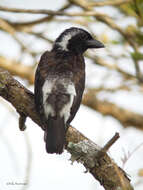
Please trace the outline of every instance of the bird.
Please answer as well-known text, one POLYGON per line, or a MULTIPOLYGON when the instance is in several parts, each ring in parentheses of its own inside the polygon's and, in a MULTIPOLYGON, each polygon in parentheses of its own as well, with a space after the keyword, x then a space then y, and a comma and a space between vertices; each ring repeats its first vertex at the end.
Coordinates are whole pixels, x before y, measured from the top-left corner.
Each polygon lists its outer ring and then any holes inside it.
POLYGON ((105 46, 101 42, 93 38, 89 32, 84 29, 75 27, 70 27, 62 32, 56 39, 52 46, 51 51, 45 51, 41 57, 35 73, 34 91, 35 107, 38 114, 42 123, 42 127, 44 131, 44 137, 46 152, 51 153, 61 154, 64 150, 66 142, 66 133, 71 122, 75 116, 80 106, 85 85, 85 63, 84 59, 83 54, 88 48, 102 48, 105 46))

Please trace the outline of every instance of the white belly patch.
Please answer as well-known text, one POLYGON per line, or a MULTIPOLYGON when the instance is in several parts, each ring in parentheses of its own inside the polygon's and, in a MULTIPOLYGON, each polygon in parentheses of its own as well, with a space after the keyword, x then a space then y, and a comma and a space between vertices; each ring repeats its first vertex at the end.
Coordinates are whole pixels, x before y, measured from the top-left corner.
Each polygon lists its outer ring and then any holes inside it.
MULTIPOLYGON (((61 94, 61 99, 63 98, 62 94, 66 94, 69 95, 69 101, 64 104, 64 102, 61 106, 61 110, 60 108, 58 115, 61 117, 64 117, 65 122, 65 124, 70 116, 70 113, 74 98, 75 95, 76 97, 76 92, 75 87, 73 83, 70 79, 66 78, 64 78, 56 76, 57 77, 53 76, 55 77, 48 77, 44 84, 42 88, 43 100, 43 105, 46 118, 47 118, 47 120, 49 115, 53 116, 57 115, 57 111, 52 104, 47 101, 49 96, 53 97, 51 96, 55 94, 61 94)), ((56 102, 60 104, 62 104, 60 103, 65 101, 60 100, 62 101, 56 102)))

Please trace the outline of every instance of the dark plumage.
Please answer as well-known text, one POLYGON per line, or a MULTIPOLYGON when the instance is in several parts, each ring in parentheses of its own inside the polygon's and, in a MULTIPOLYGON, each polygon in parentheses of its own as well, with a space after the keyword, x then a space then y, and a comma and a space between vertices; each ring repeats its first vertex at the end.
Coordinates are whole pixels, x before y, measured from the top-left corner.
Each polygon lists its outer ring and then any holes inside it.
POLYGON ((82 29, 73 27, 64 31, 56 40, 51 51, 47 51, 42 55, 36 72, 35 79, 35 101, 36 109, 40 116, 43 126, 45 133, 44 137, 46 145, 46 151, 49 153, 54 153, 61 154, 63 151, 65 143, 65 136, 68 126, 73 119, 80 105, 85 85, 85 66, 84 59, 82 54, 89 48, 100 48, 104 47, 102 43, 98 41, 93 39, 91 35, 86 31, 82 29))

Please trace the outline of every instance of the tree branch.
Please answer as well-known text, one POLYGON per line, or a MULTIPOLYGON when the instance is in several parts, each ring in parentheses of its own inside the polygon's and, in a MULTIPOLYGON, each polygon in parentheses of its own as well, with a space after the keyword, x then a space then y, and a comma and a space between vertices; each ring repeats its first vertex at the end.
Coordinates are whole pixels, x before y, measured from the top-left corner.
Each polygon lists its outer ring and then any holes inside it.
POLYGON ((97 6, 95 7, 100 6, 120 6, 120 5, 132 2, 134 0, 113 0, 115 1, 111 0, 107 0, 105 1, 99 2, 101 1, 97 2, 90 2, 89 5, 92 6, 97 6))
POLYGON ((0 11, 9 12, 20 13, 35 14, 44 14, 54 16, 95 16, 95 14, 99 14, 94 11, 81 12, 77 13, 76 12, 74 13, 69 13, 61 11, 54 11, 46 9, 26 9, 12 8, 1 6, 0 7, 0 11))
MULTIPOLYGON (((20 22, 16 22, 8 21, 6 21, 10 23, 9 24, 13 25, 16 29, 20 30, 24 28, 25 28, 29 27, 28 28, 33 26, 37 24, 40 24, 44 22, 48 22, 52 20, 54 15, 48 15, 50 16, 45 16, 41 18, 36 19, 31 21, 20 22)), ((63 11, 68 9, 69 7, 70 9, 71 3, 67 2, 64 6, 63 4, 63 7, 60 8, 59 11, 63 11)))
MULTIPOLYGON (((119 121, 124 127, 128 127, 132 126, 139 129, 143 130, 143 116, 140 114, 135 113, 128 110, 124 108, 122 108, 112 103, 107 101, 103 101, 96 98, 96 95, 98 92, 103 90, 105 89, 99 88, 99 91, 96 89, 88 89, 87 93, 85 94, 81 103, 97 111, 106 116, 107 115, 109 115, 113 117, 119 121)), ((34 72, 33 67, 20 64, 20 63, 15 60, 8 59, 4 57, 0 56, 0 67, 7 70, 13 75, 19 76, 20 77, 24 79, 27 79, 30 84, 33 84, 34 80, 34 72)))
POLYGON ((84 0, 69 0, 70 2, 81 7, 82 7, 82 8, 87 10, 88 9, 89 11, 92 10, 93 7, 109 6, 120 6, 120 5, 128 3, 132 1, 133 0, 113 0, 115 1, 111 0, 102 1, 100 2, 101 1, 97 2, 92 2, 84 0))
MULTIPOLYGON (((88 139, 78 131, 74 128, 70 126, 66 136, 67 142, 67 144, 66 149, 72 154, 70 155, 74 157, 74 160, 80 161, 85 166, 86 170, 90 172, 94 177, 96 179, 103 185, 106 190, 117 190, 117 188, 121 190, 131 190, 133 189, 131 185, 130 186, 130 181, 123 170, 116 165, 113 161, 106 153, 102 156, 101 157, 97 157, 97 153, 103 150, 97 145, 88 139)), ((35 110, 34 99, 34 94, 23 86, 17 81, 6 71, 0 68, 0 95, 6 100, 12 104, 20 115, 22 114, 26 117, 29 117, 42 128, 42 125, 39 116, 36 112, 35 110)), ((110 144, 112 143, 107 143, 110 144)))
POLYGON ((55 11, 44 9, 26 9, 12 8, 1 6, 0 7, 0 11, 10 12, 21 13, 39 14, 46 14, 52 16, 66 16, 70 17, 85 16, 92 16, 98 18, 96 19, 106 24, 112 28, 113 29, 118 31, 127 41, 134 49, 137 53, 138 51, 137 45, 133 39, 134 36, 131 36, 126 32, 119 27, 114 21, 111 17, 105 14, 100 13, 94 10, 90 9, 90 7, 88 7, 82 6, 80 2, 76 2, 79 7, 84 8, 85 11, 79 12, 69 12, 59 11, 55 11))
POLYGON ((88 54, 90 53, 85 53, 85 57, 89 58, 89 59, 93 60, 93 63, 100 66, 105 67, 110 70, 114 70, 118 72, 123 76, 125 80, 136 80, 136 76, 127 72, 126 72, 120 68, 117 64, 112 65, 106 61, 102 58, 98 56, 92 55, 88 54))
POLYGON ((29 83, 32 84, 34 83, 34 70, 32 66, 28 66, 18 62, 19 61, 17 61, 13 59, 9 59, 2 56, 0 56, 0 67, 8 71, 13 75, 15 75, 27 80, 28 80, 29 83))
POLYGON ((96 95, 96 91, 93 89, 88 89, 87 93, 84 96, 82 102, 85 105, 97 111, 106 116, 109 115, 117 119, 124 127, 128 127, 133 126, 139 129, 143 130, 143 115, 135 113, 126 109, 122 108, 118 106, 113 103, 110 102, 97 99, 96 95))

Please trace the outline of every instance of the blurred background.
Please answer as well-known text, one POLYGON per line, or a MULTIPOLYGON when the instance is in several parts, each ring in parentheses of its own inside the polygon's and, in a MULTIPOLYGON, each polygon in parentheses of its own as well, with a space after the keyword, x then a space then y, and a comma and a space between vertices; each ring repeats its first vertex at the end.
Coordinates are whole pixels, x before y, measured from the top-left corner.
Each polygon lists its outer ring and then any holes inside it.
MULTIPOLYGON (((131 182, 136 190, 143 190, 143 0, 76 0, 42 0, 38 1, 30 0, 0 0, 0 67, 7 70, 19 81, 33 92, 33 86, 35 70, 41 54, 46 50, 50 50, 53 42, 60 33, 67 28, 72 26, 84 28, 90 32, 97 39, 105 44, 105 49, 94 50, 90 50, 85 53, 86 71, 86 89, 84 95, 82 104, 72 124, 77 129, 100 146, 103 146, 116 132, 120 132, 120 138, 110 149, 109 154, 119 166, 123 168, 129 175, 131 182), (63 12, 71 14, 73 16, 57 16, 55 11, 53 16, 42 14, 38 14, 39 9, 44 9, 63 12), (37 14, 23 13, 23 9, 37 10, 37 14), (17 8, 19 9, 19 13, 14 13, 13 9, 8 12, 8 8, 17 8), (75 16, 80 14, 82 12, 82 16, 75 16), (86 13, 90 11, 90 16, 86 13)), ((70 154, 65 151, 62 155, 51 155, 46 153, 43 138, 43 131, 34 123, 28 118, 26 122, 27 129, 23 132, 20 131, 18 125, 18 113, 10 104, 0 97, 0 148, 1 152, 0 161, 0 190, 8 190, 63 189, 73 189, 92 190, 94 189, 103 190, 103 187, 88 173, 85 174, 85 169, 81 164, 75 163, 71 166, 70 154)))

